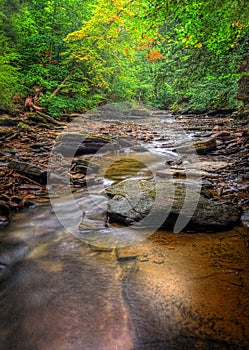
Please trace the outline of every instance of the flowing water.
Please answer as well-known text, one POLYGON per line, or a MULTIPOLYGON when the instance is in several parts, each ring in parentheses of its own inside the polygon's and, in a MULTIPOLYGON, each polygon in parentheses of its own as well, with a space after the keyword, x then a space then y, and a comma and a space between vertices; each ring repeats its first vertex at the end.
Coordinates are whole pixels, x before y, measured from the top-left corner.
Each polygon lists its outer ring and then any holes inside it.
MULTIPOLYGON (((1 232, 1 296, 0 331, 1 349, 40 350, 91 350, 194 349, 247 349, 249 345, 249 282, 248 233, 245 227, 238 227, 228 232, 212 234, 176 234, 161 231, 133 246, 113 249, 88 244, 66 231, 58 221, 49 204, 46 204, 17 214, 9 226, 1 232)), ((81 205, 86 205, 88 211, 94 210, 86 197, 84 201, 85 192, 80 191, 81 205)), ((126 177, 126 171, 122 170, 119 175, 116 166, 113 177, 126 177)), ((149 176, 139 165, 135 164, 140 176, 149 176)), ((62 205, 67 212, 70 204, 64 197, 62 205)), ((116 227, 120 234, 127 234, 126 228, 116 227)), ((127 170, 127 156, 125 162, 127 170)))
MULTIPOLYGON (((206 349, 230 350, 249 349, 249 257, 248 253, 249 239, 248 229, 242 225, 227 232, 208 234, 202 233, 188 234, 159 231, 135 244, 116 248, 88 239, 83 240, 79 233, 72 234, 60 224, 49 202, 16 214, 9 226, 0 232, 0 349, 5 350, 153 350, 161 349, 170 350, 206 349)), ((110 162, 103 175, 108 183, 130 177, 147 179, 153 175, 154 169, 160 169, 161 158, 155 158, 147 153, 142 153, 134 158, 127 155, 110 162)), ((104 200, 101 186, 96 186, 91 189, 95 202, 90 202, 88 190, 81 190, 74 195, 82 210, 92 214, 96 210, 96 200, 104 200)), ((124 237, 130 234, 127 228, 116 225, 98 230, 99 236, 113 232, 124 237)), ((75 215, 70 198, 58 199, 68 221, 75 215)))

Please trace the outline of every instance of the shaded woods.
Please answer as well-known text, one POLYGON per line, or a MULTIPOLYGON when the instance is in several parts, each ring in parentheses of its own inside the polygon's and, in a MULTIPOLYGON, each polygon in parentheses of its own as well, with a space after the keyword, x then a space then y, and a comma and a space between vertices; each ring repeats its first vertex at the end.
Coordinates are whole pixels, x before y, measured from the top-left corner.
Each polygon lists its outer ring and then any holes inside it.
POLYGON ((1 108, 21 111, 44 110, 51 115, 56 116, 62 113, 82 112, 98 105, 115 101, 136 101, 163 108, 184 111, 198 111, 213 110, 218 108, 233 109, 240 108, 248 99, 248 64, 242 63, 248 52, 248 3, 244 1, 164 1, 158 0, 137 1, 133 0, 110 1, 96 0, 69 0, 38 1, 1 0, 0 5, 1 40, 0 90, 1 108), (238 96, 238 81, 242 85, 238 96))
POLYGON ((249 174, 248 161, 249 139, 248 123, 249 107, 249 6, 247 0, 38 0, 0 0, 0 297, 0 347, 4 350, 187 350, 244 350, 249 348, 249 254, 249 174))

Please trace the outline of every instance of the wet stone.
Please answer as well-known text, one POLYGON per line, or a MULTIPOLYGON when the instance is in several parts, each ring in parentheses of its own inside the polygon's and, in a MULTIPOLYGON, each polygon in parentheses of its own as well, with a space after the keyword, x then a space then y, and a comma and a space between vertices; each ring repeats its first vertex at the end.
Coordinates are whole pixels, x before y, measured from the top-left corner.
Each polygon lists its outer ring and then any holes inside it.
POLYGON ((0 197, 0 204, 1 202, 2 201, 7 202, 11 200, 11 198, 5 194, 1 194, 0 197))
POLYGON ((214 138, 209 138, 209 139, 197 142, 194 144, 197 154, 205 154, 216 149, 216 139, 214 138))
POLYGON ((114 151, 119 148, 118 143, 110 138, 100 136, 96 135, 88 135, 73 133, 66 133, 60 135, 58 139, 54 149, 56 153, 60 153, 64 157, 85 155, 88 154, 93 154, 98 151, 102 153, 106 153, 108 151, 114 151))
POLYGON ((179 186, 167 181, 157 181, 156 193, 155 190, 155 185, 152 181, 140 182, 137 180, 127 180, 111 186, 106 189, 106 193, 111 197, 108 204, 108 214, 112 220, 128 225, 134 225, 140 221, 148 227, 160 227, 172 230, 180 214, 186 224, 185 229, 189 230, 209 232, 223 230, 229 227, 232 227, 239 223, 240 219, 241 213, 238 209, 231 205, 227 205, 221 202, 215 202, 203 196, 194 188, 188 188, 186 193, 186 187, 179 186), (195 210, 190 209, 195 207, 196 203, 197 206, 195 210), (152 211, 153 216, 149 216, 152 211), (185 209, 182 208, 185 203, 185 209))
POLYGON ((153 260, 153 263, 160 265, 164 263, 165 261, 162 259, 156 259, 158 260, 153 260))

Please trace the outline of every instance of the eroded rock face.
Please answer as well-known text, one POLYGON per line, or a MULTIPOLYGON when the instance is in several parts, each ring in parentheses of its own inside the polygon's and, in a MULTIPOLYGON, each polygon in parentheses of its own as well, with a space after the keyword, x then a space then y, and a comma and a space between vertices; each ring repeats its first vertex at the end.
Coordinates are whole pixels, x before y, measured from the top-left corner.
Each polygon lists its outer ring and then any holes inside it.
POLYGON ((239 210, 233 206, 227 205, 221 202, 215 202, 199 194, 199 188, 187 188, 181 185, 176 185, 170 181, 163 181, 159 180, 156 184, 152 181, 127 180, 114 185, 106 189, 106 193, 111 198, 109 202, 108 214, 111 220, 122 223, 126 225, 132 225, 147 217, 152 211, 151 220, 146 220, 146 224, 152 227, 157 225, 168 230, 173 229, 179 216, 186 222, 185 230, 210 232, 211 231, 223 230, 239 223, 241 214, 239 210))
POLYGON ((197 142, 194 144, 197 154, 205 154, 216 149, 216 140, 213 136, 212 138, 209 138, 209 139, 197 142))

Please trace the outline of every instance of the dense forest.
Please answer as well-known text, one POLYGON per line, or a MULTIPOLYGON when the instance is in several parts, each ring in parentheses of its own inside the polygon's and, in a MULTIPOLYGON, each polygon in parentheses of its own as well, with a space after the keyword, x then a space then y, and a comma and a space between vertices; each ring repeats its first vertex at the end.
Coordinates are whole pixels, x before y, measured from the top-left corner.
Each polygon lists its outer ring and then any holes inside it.
POLYGON ((62 113, 81 112, 105 103, 121 101, 134 101, 168 109, 202 111, 220 108, 232 109, 240 107, 243 103, 238 98, 238 81, 244 76, 248 76, 248 72, 240 68, 244 58, 248 53, 249 31, 249 7, 246 0, 167 0, 104 0, 0 0, 1 43, 0 86, 1 108, 6 110, 31 109, 44 110, 52 116, 56 116, 62 113))
POLYGON ((249 0, 0 0, 0 350, 208 350, 249 350, 249 65, 249 0))

